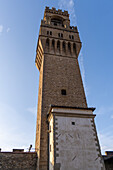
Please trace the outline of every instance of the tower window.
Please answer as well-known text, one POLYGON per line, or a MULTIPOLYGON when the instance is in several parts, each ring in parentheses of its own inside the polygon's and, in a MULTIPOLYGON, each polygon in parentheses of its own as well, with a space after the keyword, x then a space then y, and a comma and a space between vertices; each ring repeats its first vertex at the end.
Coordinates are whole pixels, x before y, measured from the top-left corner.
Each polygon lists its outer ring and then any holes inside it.
POLYGON ((76 44, 74 42, 73 46, 73 50, 76 55, 76 44))
POLYGON ((62 89, 61 92, 62 95, 66 95, 66 90, 64 89, 62 89))
POLYGON ((49 45, 49 39, 47 37, 46 44, 48 47, 49 45))
POLYGON ((52 18, 51 20, 51 24, 52 22, 55 26, 59 25, 62 26, 63 22, 62 24, 62 19, 60 18, 52 18))
POLYGON ((60 51, 60 41, 58 41, 57 43, 57 47, 60 51))
POLYGON ((54 26, 57 26, 57 23, 54 22, 54 26))
POLYGON ((72 122, 72 125, 75 125, 75 122, 72 122))
POLYGON ((74 40, 74 36, 73 35, 69 35, 69 38, 73 40, 74 40))
POLYGON ((63 48, 65 51, 65 42, 63 40, 63 48))
POLYGON ((54 48, 55 43, 54 39, 53 41, 52 39, 52 45, 54 48))
POLYGON ((68 43, 68 48, 71 53, 71 45, 69 41, 68 43))
POLYGON ((58 37, 63 38, 63 34, 62 33, 58 33, 58 37))
POLYGON ((47 31, 47 35, 52 35, 52 31, 47 31))

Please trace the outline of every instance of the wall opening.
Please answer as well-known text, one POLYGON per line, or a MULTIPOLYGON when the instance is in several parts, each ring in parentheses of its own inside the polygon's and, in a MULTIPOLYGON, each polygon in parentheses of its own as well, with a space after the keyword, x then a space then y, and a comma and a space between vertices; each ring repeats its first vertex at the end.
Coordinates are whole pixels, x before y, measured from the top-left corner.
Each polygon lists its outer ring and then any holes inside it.
POLYGON ((57 49, 61 50, 60 49, 60 41, 58 41, 57 44, 57 49))
POLYGON ((75 125, 75 122, 72 122, 72 125, 75 125))
POLYGON ((76 55, 76 44, 74 42, 73 47, 73 51, 76 55))
POLYGON ((64 89, 62 89, 61 92, 62 95, 66 95, 66 90, 64 89))

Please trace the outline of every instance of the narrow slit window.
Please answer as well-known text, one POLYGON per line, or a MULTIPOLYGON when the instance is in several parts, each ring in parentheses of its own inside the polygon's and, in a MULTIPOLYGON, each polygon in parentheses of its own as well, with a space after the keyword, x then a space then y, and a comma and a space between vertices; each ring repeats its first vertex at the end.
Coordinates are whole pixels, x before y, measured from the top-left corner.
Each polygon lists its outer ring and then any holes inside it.
POLYGON ((46 45, 49 46, 49 39, 46 40, 46 45))
POLYGON ((71 45, 69 41, 68 46, 68 48, 71 53, 71 45))
POLYGON ((76 44, 74 42, 73 46, 73 50, 76 55, 76 44))
POLYGON ((60 41, 58 41, 57 43, 57 47, 60 51, 60 41))
POLYGON ((54 39, 53 41, 52 39, 52 47, 54 47, 55 43, 54 39))
POLYGON ((71 35, 69 35, 70 40, 71 39, 71 35))
POLYGON ((65 42, 63 42, 63 50, 65 50, 65 42))
POLYGON ((62 89, 61 92, 62 95, 66 95, 66 90, 64 89, 62 89))
POLYGON ((60 33, 58 33, 58 37, 60 37, 60 33))

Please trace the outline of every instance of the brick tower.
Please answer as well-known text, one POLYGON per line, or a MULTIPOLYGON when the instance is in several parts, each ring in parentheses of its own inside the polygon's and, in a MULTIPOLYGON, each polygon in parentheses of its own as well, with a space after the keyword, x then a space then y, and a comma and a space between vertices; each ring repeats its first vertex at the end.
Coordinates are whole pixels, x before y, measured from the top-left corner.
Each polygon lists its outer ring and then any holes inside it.
POLYGON ((37 122, 36 133, 36 150, 38 154, 38 164, 37 169, 41 170, 45 170, 49 169, 53 170, 100 170, 104 170, 104 166, 101 157, 100 149, 95 127, 94 121, 93 108, 88 108, 85 95, 82 81, 78 61, 78 57, 81 47, 81 43, 78 32, 77 27, 71 26, 70 25, 69 15, 67 11, 57 10, 54 8, 50 9, 46 6, 43 20, 41 20, 41 24, 40 29, 36 54, 36 65, 40 73, 39 85, 38 100, 37 122), (69 157, 68 153, 72 152, 69 157))

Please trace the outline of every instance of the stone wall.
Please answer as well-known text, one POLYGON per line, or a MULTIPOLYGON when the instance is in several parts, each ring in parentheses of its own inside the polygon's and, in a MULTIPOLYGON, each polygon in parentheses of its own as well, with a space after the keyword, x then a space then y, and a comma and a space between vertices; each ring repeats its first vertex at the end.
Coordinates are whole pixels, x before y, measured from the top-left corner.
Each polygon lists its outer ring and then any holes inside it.
POLYGON ((17 152, 19 153, 9 152, 0 152, 0 169, 5 170, 36 170, 37 156, 36 152, 25 152, 21 153, 17 152))
POLYGON ((56 109, 54 105, 49 114, 48 120, 51 127, 51 130, 49 134, 50 138, 49 139, 50 148, 49 155, 49 162, 50 160, 49 166, 50 164, 49 170, 105 170, 104 164, 100 151, 98 140, 94 123, 94 116, 92 111, 87 109, 88 110, 82 109, 62 108, 57 106, 56 109))

